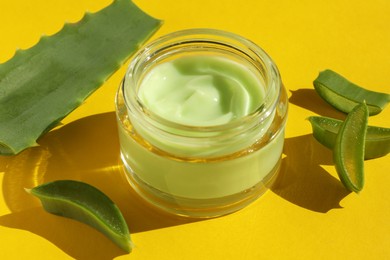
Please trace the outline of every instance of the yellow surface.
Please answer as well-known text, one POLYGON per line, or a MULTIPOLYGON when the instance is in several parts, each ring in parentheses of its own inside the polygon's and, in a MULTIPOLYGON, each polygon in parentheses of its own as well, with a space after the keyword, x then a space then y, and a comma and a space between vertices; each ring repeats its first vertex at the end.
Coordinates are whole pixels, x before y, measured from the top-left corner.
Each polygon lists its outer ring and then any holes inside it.
MULTIPOLYGON (((167 216, 148 207, 131 192, 118 167, 118 142, 113 103, 115 92, 124 72, 124 66, 84 103, 63 121, 64 125, 52 131, 39 141, 41 147, 28 150, 17 156, 8 158, 0 157, 0 225, 0 259, 263 259, 390 259, 390 194, 388 188, 390 184, 390 155, 365 162, 366 184, 360 195, 346 192, 339 181, 331 160, 331 153, 316 142, 311 135, 311 129, 306 117, 317 114, 338 117, 343 116, 324 103, 314 92, 312 82, 320 70, 330 68, 344 75, 356 83, 376 91, 390 92, 390 0, 355 1, 343 0, 315 1, 311 0, 297 1, 285 0, 221 1, 199 0, 195 1, 137 0, 137 4, 150 14, 166 22, 153 38, 184 28, 207 27, 229 30, 249 38, 265 49, 277 63, 290 96, 290 106, 281 176, 277 185, 249 207, 230 215, 210 220, 190 221, 167 216), (98 232, 80 223, 45 213, 36 199, 26 194, 22 189, 55 179, 75 179, 87 182, 101 189, 119 205, 129 225, 136 248, 130 255, 126 255, 98 232)), ((15 0, 0 2, 0 63, 9 59, 17 48, 29 48, 44 34, 50 35, 58 31, 66 21, 73 22, 80 19, 85 10, 96 11, 109 4, 111 0, 34 0, 15 0)), ((384 112, 368 120, 371 125, 390 127, 390 106, 384 112)))

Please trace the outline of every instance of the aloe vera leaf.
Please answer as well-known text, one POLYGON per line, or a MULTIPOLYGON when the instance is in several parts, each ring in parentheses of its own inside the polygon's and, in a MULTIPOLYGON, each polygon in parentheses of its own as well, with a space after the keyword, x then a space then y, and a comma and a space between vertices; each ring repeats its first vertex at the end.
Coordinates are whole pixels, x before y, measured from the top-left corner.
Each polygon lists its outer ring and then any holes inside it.
POLYGON ((326 70, 319 73, 318 77, 314 80, 313 84, 315 89, 320 96, 331 105, 337 109, 345 113, 351 112, 354 107, 360 103, 366 102, 369 111, 369 115, 376 115, 382 111, 390 101, 390 95, 385 93, 371 91, 356 85, 337 73, 331 70, 326 70))
MULTIPOLYGON (((390 128, 386 128, 373 126, 368 126, 367 129, 365 144, 365 152, 364 156, 365 160, 377 158, 387 155, 390 151, 390 128)), ((333 149, 336 141, 336 138, 343 121, 327 117, 312 116, 308 118, 312 126, 313 131, 313 135, 318 142, 330 149, 333 149)))
POLYGON ((369 115, 368 108, 365 103, 361 103, 354 108, 349 114, 341 126, 337 136, 335 145, 333 149, 333 157, 336 169, 339 177, 344 186, 351 191, 357 192, 361 191, 364 185, 364 149, 367 129, 368 115, 369 115))
POLYGON ((43 207, 48 212, 57 215, 73 219, 88 225, 96 229, 101 232, 122 249, 127 252, 131 252, 133 246, 127 224, 120 210, 114 202, 105 194, 96 188, 86 183, 72 180, 59 180, 40 185, 31 189, 26 189, 26 191, 40 199, 43 207))
POLYGON ((112 4, 94 14, 87 13, 79 22, 72 24, 66 24, 60 32, 48 37, 44 37, 34 46, 29 49, 17 51, 12 59, 0 65, 0 154, 5 155, 17 154, 26 148, 37 145, 36 140, 43 134, 47 132, 78 106, 127 60, 161 25, 161 21, 151 17, 140 9, 129 0, 115 0, 112 4))

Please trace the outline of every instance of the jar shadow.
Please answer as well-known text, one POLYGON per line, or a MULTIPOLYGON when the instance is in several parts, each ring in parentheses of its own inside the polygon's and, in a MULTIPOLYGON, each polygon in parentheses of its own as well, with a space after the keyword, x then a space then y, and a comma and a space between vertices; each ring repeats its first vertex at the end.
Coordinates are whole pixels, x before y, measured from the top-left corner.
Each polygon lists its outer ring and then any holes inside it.
POLYGON ((339 180, 331 175, 321 166, 332 165, 332 155, 331 151, 324 147, 316 141, 312 135, 309 134, 301 136, 285 139, 284 152, 285 157, 282 162, 280 173, 275 183, 271 189, 274 193, 294 204, 312 211, 321 213, 325 213, 333 209, 341 208, 340 201, 350 193, 342 184, 339 180))
POLYGON ((15 156, 7 157, 1 157, 3 176, 3 197, 8 207, 12 213, 0 217, 0 225, 18 229, 24 229, 45 238, 76 259, 90 258, 97 259, 103 259, 112 258, 123 253, 120 249, 116 250, 111 248, 116 246, 111 245, 103 235, 99 236, 95 230, 75 221, 49 214, 44 211, 38 199, 26 193, 24 188, 31 188, 44 183, 60 179, 79 180, 90 184, 101 190, 116 203, 121 210, 128 224, 131 234, 194 222, 198 220, 177 217, 162 213, 150 207, 137 196, 127 182, 119 158, 119 143, 116 124, 116 116, 114 111, 83 118, 53 130, 37 141, 40 146, 28 149, 15 156), (90 253, 94 255, 86 255, 86 248, 91 248, 90 253), (91 239, 95 244, 91 246, 91 239))

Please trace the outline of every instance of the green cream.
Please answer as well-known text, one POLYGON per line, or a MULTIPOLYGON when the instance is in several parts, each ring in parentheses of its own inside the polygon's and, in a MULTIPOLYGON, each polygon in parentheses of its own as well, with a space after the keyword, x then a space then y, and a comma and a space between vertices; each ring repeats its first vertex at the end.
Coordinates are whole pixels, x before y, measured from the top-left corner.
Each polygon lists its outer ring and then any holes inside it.
MULTIPOLYGON (((259 110, 264 102, 266 90, 264 80, 253 68, 253 66, 242 60, 236 60, 219 55, 192 55, 178 57, 148 67, 138 85, 137 99, 146 115, 154 114, 169 123, 162 123, 137 117, 128 110, 129 122, 120 124, 119 134, 120 138, 122 157, 128 171, 134 173, 141 182, 161 192, 182 198, 197 199, 214 199, 233 195, 248 190, 262 182, 277 171, 283 146, 284 134, 284 126, 276 132, 268 131, 276 116, 275 110, 266 113, 265 118, 246 121, 241 120, 259 110), (202 129, 217 127, 219 130, 211 132, 205 137, 202 129), (185 132, 178 126, 190 127, 194 132, 185 132), (241 123, 225 128, 225 126, 237 121, 241 123), (257 144, 260 139, 262 144, 257 144)), ((126 82, 124 97, 130 100, 131 96, 126 93, 126 82)))
POLYGON ((235 61, 230 60, 221 56, 185 56, 155 66, 143 79, 139 89, 138 95, 144 106, 150 111, 167 120, 180 124, 194 126, 212 126, 225 124, 235 119, 240 118, 253 112, 260 107, 264 97, 264 90, 258 76, 246 67, 235 61))
POLYGON ((233 195, 250 189, 261 182, 265 185, 268 185, 264 180, 273 175, 278 169, 278 163, 280 162, 284 139, 284 129, 278 133, 272 141, 265 146, 258 150, 241 157, 213 162, 190 162, 175 160, 165 156, 161 156, 152 152, 139 144, 130 136, 128 131, 121 127, 119 133, 122 154, 122 158, 128 171, 135 173, 140 180, 150 186, 164 193, 183 198, 198 199, 213 199, 233 195))

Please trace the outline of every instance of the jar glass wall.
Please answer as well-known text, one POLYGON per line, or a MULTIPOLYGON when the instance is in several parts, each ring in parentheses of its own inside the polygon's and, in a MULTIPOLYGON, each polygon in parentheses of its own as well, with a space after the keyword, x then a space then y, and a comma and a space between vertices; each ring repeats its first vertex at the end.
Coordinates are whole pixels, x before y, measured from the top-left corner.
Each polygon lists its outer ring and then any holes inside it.
POLYGON ((118 90, 116 104, 121 156, 129 183, 140 196, 158 208, 179 215, 194 217, 214 217, 230 213, 240 209, 253 201, 266 191, 275 179, 279 170, 284 140, 284 131, 287 113, 287 96, 276 65, 262 49, 250 41, 231 33, 208 29, 193 29, 173 33, 158 39, 146 46, 135 55, 118 90))

